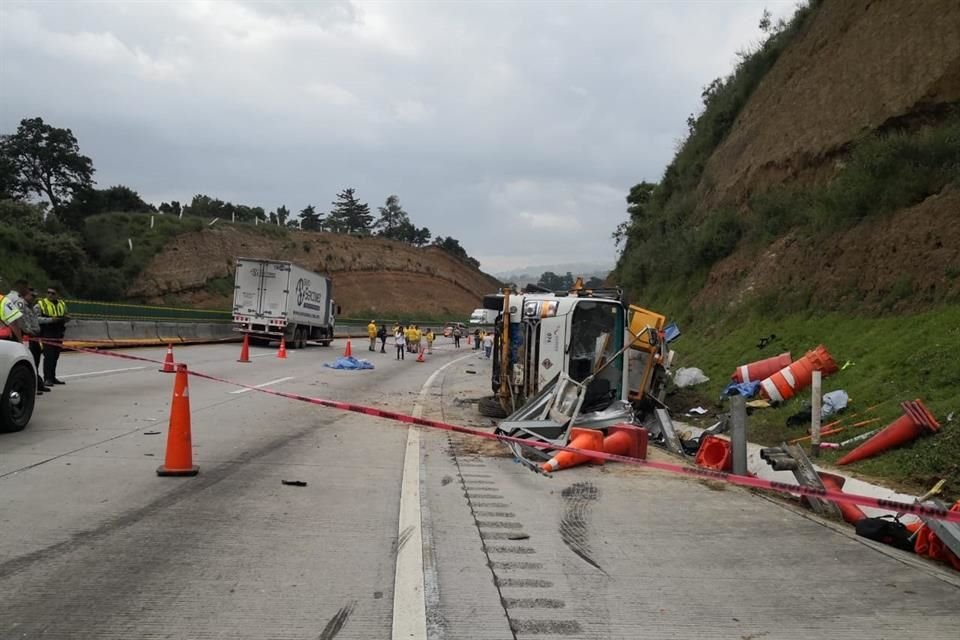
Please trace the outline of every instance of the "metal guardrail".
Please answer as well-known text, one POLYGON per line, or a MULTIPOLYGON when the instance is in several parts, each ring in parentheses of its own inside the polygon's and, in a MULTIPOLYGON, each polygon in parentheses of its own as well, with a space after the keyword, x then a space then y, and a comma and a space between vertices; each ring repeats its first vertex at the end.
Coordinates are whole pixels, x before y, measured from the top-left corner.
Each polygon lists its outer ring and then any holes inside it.
POLYGON ((103 320, 153 321, 162 322, 185 322, 228 323, 232 322, 232 312, 227 310, 211 310, 191 308, 155 306, 80 300, 66 300, 70 316, 80 319, 103 320))

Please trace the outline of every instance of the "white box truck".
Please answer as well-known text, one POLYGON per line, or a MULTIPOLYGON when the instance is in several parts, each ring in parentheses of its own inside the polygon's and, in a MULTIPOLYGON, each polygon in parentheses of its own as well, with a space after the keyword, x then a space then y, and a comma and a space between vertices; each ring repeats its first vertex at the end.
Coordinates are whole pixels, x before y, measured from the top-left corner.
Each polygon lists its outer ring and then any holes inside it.
POLYGON ((278 340, 284 335, 289 348, 303 348, 309 339, 327 347, 334 338, 335 318, 338 312, 332 297, 332 282, 330 278, 306 270, 290 262, 245 258, 238 258, 236 263, 233 320, 235 330, 250 335, 252 342, 278 340))

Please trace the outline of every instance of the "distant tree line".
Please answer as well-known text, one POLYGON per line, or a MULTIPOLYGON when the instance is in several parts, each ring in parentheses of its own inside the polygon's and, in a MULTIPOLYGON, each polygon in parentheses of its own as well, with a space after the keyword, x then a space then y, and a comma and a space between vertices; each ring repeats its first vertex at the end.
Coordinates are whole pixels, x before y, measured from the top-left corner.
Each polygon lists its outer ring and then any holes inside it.
POLYGON ((93 161, 81 154, 78 143, 71 130, 54 127, 37 118, 22 119, 16 133, 0 136, 0 199, 39 204, 41 221, 54 225, 61 225, 71 232, 82 233, 89 218, 106 213, 157 214, 179 218, 187 217, 255 224, 263 223, 290 229, 381 237, 421 247, 432 244, 478 268, 480 263, 469 256, 458 240, 452 237, 434 236, 428 228, 415 226, 396 195, 390 195, 374 216, 366 202, 361 202, 354 188, 346 188, 337 194, 328 212, 320 211, 314 204, 307 204, 295 217, 285 204, 267 212, 263 207, 236 204, 203 194, 196 194, 188 204, 177 201, 162 202, 158 207, 145 202, 135 190, 121 184, 98 190, 95 186, 93 161))

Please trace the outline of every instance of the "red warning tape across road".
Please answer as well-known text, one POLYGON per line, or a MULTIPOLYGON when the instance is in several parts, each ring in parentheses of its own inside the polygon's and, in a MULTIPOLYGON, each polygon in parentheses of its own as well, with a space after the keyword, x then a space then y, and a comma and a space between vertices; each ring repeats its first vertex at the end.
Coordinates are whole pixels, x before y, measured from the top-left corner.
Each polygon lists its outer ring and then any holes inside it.
MULTIPOLYGON (((960 513, 924 504, 908 503, 871 497, 768 480, 670 463, 632 458, 624 456, 563 446, 555 446, 540 442, 515 437, 500 435, 456 425, 362 405, 300 395, 250 385, 187 369, 188 374, 195 377, 239 387, 279 397, 414 425, 458 433, 484 439, 515 443, 535 448, 576 453, 595 459, 618 462, 660 470, 672 473, 725 482, 740 486, 818 498, 835 502, 863 506, 960 523, 960 513)), ((162 365, 163 361, 127 354, 80 348, 64 347, 68 350, 152 363, 162 365)))

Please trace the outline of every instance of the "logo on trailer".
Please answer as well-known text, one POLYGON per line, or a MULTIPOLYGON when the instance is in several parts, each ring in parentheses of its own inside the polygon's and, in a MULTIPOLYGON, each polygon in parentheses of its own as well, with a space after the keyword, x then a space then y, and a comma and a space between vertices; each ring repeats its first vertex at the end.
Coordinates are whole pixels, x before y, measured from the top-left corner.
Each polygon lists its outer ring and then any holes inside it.
POLYGON ((297 283, 296 288, 297 302, 298 306, 302 306, 306 295, 308 290, 308 284, 306 284, 303 278, 300 278, 297 283))

